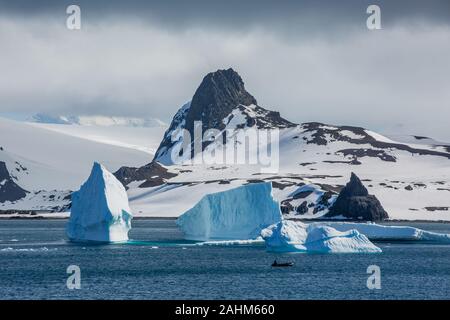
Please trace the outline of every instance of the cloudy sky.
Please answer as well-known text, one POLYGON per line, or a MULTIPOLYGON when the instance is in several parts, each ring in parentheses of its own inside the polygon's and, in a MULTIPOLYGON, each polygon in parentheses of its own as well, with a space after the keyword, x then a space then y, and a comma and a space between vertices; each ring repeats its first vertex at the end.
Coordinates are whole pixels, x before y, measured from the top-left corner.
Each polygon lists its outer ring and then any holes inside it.
POLYGON ((315 121, 362 126, 386 133, 405 133, 430 136, 450 143, 450 0, 410 1, 309 1, 241 0, 89 1, 0 0, 0 113, 29 114, 39 112, 80 115, 91 114, 156 117, 168 122, 179 107, 190 99, 205 74, 218 69, 232 67, 242 75, 248 89, 263 107, 280 111, 285 117, 295 122, 315 121), (66 28, 66 6, 77 3, 81 8, 81 30, 71 31, 66 28), (369 30, 366 26, 367 8, 371 3, 381 6, 382 30, 369 30))

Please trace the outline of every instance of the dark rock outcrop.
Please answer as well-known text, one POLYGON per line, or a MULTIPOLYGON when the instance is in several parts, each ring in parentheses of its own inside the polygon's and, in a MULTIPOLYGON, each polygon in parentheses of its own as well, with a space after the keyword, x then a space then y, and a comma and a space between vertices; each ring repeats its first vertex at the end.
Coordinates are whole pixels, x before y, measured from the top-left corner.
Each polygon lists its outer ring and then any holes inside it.
MULTIPOLYGON (((349 149, 345 149, 337 151, 336 150, 336 154, 343 154, 341 155, 345 156, 352 155, 354 160, 358 158, 365 157, 369 157, 378 158, 381 160, 389 162, 396 162, 396 158, 394 156, 390 155, 385 151, 384 150, 361 148, 362 149, 355 148, 351 148, 349 149)), ((361 164, 360 161, 359 164, 361 164)))
POLYGON ((28 192, 16 184, 10 175, 4 162, 0 161, 0 203, 3 203, 7 201, 13 202, 21 199, 25 197, 28 192))
POLYGON ((364 186, 359 178, 352 172, 350 180, 341 191, 338 197, 330 209, 326 216, 329 217, 342 216, 346 218, 369 221, 381 221, 388 218, 388 214, 384 209, 378 199, 373 195, 369 195, 368 191, 364 186))
POLYGON ((290 202, 289 200, 283 200, 280 205, 280 207, 282 214, 288 214, 294 211, 294 207, 293 206, 290 202))
MULTIPOLYGON (((237 109, 243 114, 246 120, 242 125, 244 127, 251 127, 255 126, 259 129, 278 128, 287 128, 297 125, 281 117, 279 113, 265 109, 257 105, 257 101, 251 94, 247 92, 244 86, 244 82, 237 72, 230 68, 226 70, 219 70, 206 75, 194 95, 191 102, 185 105, 177 112, 156 153, 154 160, 160 161, 164 164, 169 164, 167 156, 173 146, 176 142, 172 141, 171 136, 173 132, 178 129, 184 129, 189 132, 192 138, 194 137, 195 122, 201 122, 202 126, 202 132, 204 133, 209 129, 223 130, 227 124, 233 117, 232 112, 237 109), (251 112, 245 107, 253 105, 251 112)), ((205 141, 202 145, 202 151, 211 142, 205 141)), ((192 147, 191 152, 191 156, 195 155, 192 147)))
POLYGON ((448 211, 449 209, 449 207, 425 207, 425 210, 430 211, 448 211))
POLYGON ((138 187, 143 188, 158 186, 163 184, 169 179, 176 176, 176 174, 170 172, 163 166, 156 162, 152 162, 140 168, 128 167, 122 167, 117 170, 114 175, 126 188, 129 183, 136 181, 143 181, 138 187))
POLYGON ((296 214, 301 215, 306 214, 308 211, 307 201, 303 201, 296 209, 296 214))
POLYGON ((202 121, 203 125, 203 129, 215 128, 220 129, 224 127, 223 119, 229 115, 233 109, 240 105, 257 105, 257 100, 245 90, 243 79, 231 68, 227 70, 220 70, 207 74, 194 94, 191 104, 189 112, 186 117, 186 129, 192 133, 194 126, 194 121, 202 121))
POLYGON ((38 213, 34 210, 0 210, 0 215, 14 215, 12 214, 23 215, 36 216, 37 214, 38 213))
MULTIPOLYGON (((331 198, 335 195, 335 192, 330 191, 326 191, 320 198, 317 202, 314 208, 313 213, 314 214, 329 208, 330 206, 329 202, 331 198)), ((324 186, 321 187, 324 188, 324 186)))

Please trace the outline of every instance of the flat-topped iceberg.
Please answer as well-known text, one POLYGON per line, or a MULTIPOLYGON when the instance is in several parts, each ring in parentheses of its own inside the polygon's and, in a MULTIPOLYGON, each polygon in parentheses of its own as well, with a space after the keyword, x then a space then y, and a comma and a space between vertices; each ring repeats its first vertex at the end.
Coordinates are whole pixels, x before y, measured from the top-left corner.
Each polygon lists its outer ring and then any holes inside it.
POLYGON ((186 239, 203 241, 212 240, 244 240, 257 238, 263 229, 282 220, 282 216, 278 202, 273 199, 272 194, 272 186, 270 182, 265 183, 255 183, 242 186, 226 191, 206 195, 192 208, 186 212, 177 219, 177 224, 183 232, 186 239))
POLYGON ((326 226, 321 226, 286 220, 284 220, 261 231, 261 235, 265 241, 268 250, 274 252, 294 252, 317 253, 374 253, 381 252, 381 249, 372 244, 367 237, 355 230, 351 230, 344 232, 337 231, 336 229, 326 226))
POLYGON ((450 234, 444 234, 431 232, 408 226, 393 226, 381 225, 373 223, 362 223, 340 222, 318 222, 312 224, 319 226, 329 226, 337 230, 345 232, 352 229, 357 230, 372 240, 415 241, 428 241, 444 243, 450 243, 450 234))
POLYGON ((122 242, 128 240, 128 232, 131 227, 131 223, 132 215, 129 206, 127 194, 122 184, 108 171, 103 166, 98 163, 94 163, 91 173, 87 181, 81 186, 80 190, 72 194, 72 204, 70 218, 66 229, 67 235, 71 241, 115 242, 122 242))

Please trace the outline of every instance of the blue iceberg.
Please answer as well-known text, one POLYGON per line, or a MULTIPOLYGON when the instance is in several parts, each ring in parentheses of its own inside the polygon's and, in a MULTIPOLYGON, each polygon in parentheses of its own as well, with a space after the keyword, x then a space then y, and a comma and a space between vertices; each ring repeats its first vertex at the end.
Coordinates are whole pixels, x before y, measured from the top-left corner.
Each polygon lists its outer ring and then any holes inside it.
POLYGON ((81 187, 80 190, 72 194, 72 204, 70 218, 66 228, 66 232, 69 239, 73 241, 116 242, 128 241, 128 232, 131 228, 131 223, 132 215, 130 210, 126 191, 122 184, 108 171, 101 164, 95 163, 88 179, 81 187))
POLYGON ((261 230, 282 220, 282 216, 278 202, 272 196, 272 186, 270 182, 255 183, 242 186, 226 191, 206 195, 192 208, 180 216, 177 220, 177 224, 183 232, 186 239, 203 241, 212 240, 241 240, 254 239, 260 236, 261 230))
POLYGON ((367 237, 356 230, 349 230, 345 232, 341 232, 328 226, 323 226, 312 224, 306 224, 294 221, 284 220, 261 231, 261 235, 265 241, 268 251, 277 252, 293 252, 316 253, 374 253, 381 252, 381 249, 371 243, 367 237))

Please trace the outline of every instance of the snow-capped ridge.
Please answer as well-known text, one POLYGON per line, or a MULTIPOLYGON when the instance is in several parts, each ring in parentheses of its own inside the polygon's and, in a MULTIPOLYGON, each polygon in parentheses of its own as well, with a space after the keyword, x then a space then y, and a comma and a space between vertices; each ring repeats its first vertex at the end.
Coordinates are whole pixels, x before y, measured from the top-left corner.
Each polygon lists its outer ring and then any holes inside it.
POLYGON ((225 129, 237 129, 252 128, 256 127, 258 129, 283 129, 296 126, 295 124, 284 121, 280 116, 279 112, 267 110, 257 105, 252 104, 247 106, 241 104, 231 111, 232 112, 223 119, 223 124, 225 125, 225 129))
POLYGON ((186 118, 187 114, 190 110, 191 102, 189 101, 182 106, 176 113, 169 127, 164 134, 163 140, 161 142, 155 154, 154 160, 166 165, 172 164, 172 157, 171 150, 178 144, 183 142, 182 130, 186 128, 186 118))
POLYGON ((367 156, 372 157, 376 157, 384 161, 393 162, 398 161, 392 151, 395 150, 408 152, 412 154, 425 155, 430 155, 444 157, 450 160, 450 150, 446 149, 434 149, 419 145, 411 145, 394 141, 373 132, 360 127, 346 126, 336 126, 315 122, 301 123, 302 133, 307 144, 313 144, 325 146, 338 142, 347 142, 355 145, 355 147, 338 150, 336 153, 355 158, 367 156), (370 148, 365 147, 369 144, 370 148))

